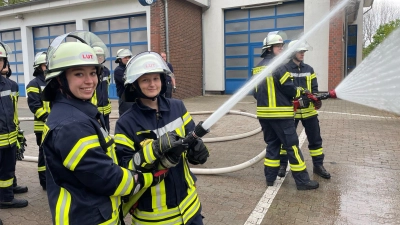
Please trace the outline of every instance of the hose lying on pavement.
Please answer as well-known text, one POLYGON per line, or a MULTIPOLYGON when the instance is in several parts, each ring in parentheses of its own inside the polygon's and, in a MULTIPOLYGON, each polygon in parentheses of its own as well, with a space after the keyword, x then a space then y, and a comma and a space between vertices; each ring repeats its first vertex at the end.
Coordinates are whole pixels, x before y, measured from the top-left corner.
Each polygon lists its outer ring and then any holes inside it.
MULTIPOLYGON (((191 168, 191 171, 195 174, 220 174, 233 172, 238 171, 253 165, 265 157, 265 148, 261 153, 246 162, 233 166, 229 167, 219 168, 191 168)), ((262 131, 260 127, 247 133, 228 136, 211 138, 203 138, 204 143, 209 143, 227 141, 235 140, 245 138, 256 134, 262 131)), ((248 117, 257 118, 256 115, 250 113, 232 110, 229 110, 228 114, 248 116, 248 117)), ((38 157, 28 156, 24 156, 23 161, 32 162, 38 162, 38 157)), ((192 112, 189 114, 193 115, 210 114, 215 111, 198 111, 196 112, 192 112)), ((33 121, 33 117, 19 117, 20 121, 33 121)), ((110 117, 110 119, 118 119, 118 117, 110 117)))

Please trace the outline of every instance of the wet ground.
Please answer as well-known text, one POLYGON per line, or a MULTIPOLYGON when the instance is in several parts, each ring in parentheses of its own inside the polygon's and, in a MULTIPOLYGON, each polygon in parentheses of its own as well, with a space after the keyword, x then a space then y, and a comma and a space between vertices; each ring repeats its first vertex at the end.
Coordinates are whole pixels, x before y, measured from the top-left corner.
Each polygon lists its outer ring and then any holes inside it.
MULTIPOLYGON (((400 173, 400 118, 388 113, 340 100, 324 100, 319 116, 325 156, 325 168, 333 175, 329 181, 313 175, 311 159, 308 152, 306 139, 301 147, 307 164, 307 168, 312 178, 320 182, 320 188, 312 191, 297 191, 290 171, 280 187, 266 187, 263 172, 263 162, 261 161, 248 168, 235 172, 217 175, 198 175, 197 185, 203 208, 204 221, 205 225, 297 224, 400 224, 400 185, 398 181, 400 173), (265 204, 256 206, 266 193, 269 197, 265 204)), ((46 192, 41 189, 37 175, 37 165, 31 162, 19 161, 17 167, 18 184, 29 186, 29 192, 15 197, 28 199, 30 206, 20 209, 0 209, 0 217, 6 225, 13 224, 51 224, 51 217, 48 206, 46 192)), ((206 164, 197 168, 215 168, 231 166, 250 160, 265 148, 261 132, 250 137, 225 142, 207 143, 211 155, 206 164)), ((238 115, 226 115, 211 128, 211 133, 205 137, 221 137, 248 132, 258 128, 259 124, 256 119, 238 115)), ((231 96, 206 96, 183 100, 189 112, 215 110, 231 96)), ((21 126, 26 132, 28 147, 25 155, 37 156, 37 148, 33 131, 33 122, 22 122, 21 126)), ((251 113, 255 113, 256 108, 253 98, 249 96, 241 101, 232 109, 251 113)), ((32 116, 26 104, 26 99, 21 97, 19 105, 20 117, 32 116)), ((192 115, 196 122, 206 119, 209 115, 192 115)), ((117 102, 113 101, 113 110, 112 115, 117 116, 117 102)), ((298 135, 302 130, 301 124, 298 128, 298 135)))

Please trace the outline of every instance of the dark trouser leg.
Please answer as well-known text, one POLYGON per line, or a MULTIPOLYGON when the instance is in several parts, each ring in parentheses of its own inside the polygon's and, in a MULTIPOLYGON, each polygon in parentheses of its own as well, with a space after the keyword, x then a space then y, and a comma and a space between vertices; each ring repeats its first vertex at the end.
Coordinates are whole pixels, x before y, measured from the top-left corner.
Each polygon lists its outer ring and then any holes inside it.
POLYGON ((305 129, 305 130, 309 144, 308 147, 313 161, 313 165, 316 166, 323 165, 324 156, 323 152, 322 143, 322 138, 321 138, 319 122, 318 117, 310 117, 312 118, 304 119, 303 118, 302 123, 305 129))
MULTIPOLYGON (((286 167, 288 163, 288 158, 286 150, 283 149, 281 145, 280 158, 280 163, 281 165, 286 167)), ((295 128, 297 128, 299 121, 300 120, 294 120, 295 126, 295 128)))
POLYGON ((279 170, 279 155, 281 143, 271 123, 272 120, 260 119, 259 121, 261 125, 264 137, 264 140, 267 145, 266 150, 266 155, 264 161, 264 172, 266 179, 267 183, 271 183, 275 181, 279 170))
POLYGON ((298 146, 299 142, 295 127, 295 124, 292 119, 283 119, 279 120, 272 120, 271 124, 277 135, 282 143, 282 149, 286 150, 287 152, 291 170, 296 183, 296 185, 303 185, 307 184, 310 180, 306 167, 303 156, 299 147, 298 146))
POLYGON ((104 117, 105 125, 108 131, 110 132, 110 126, 109 117, 109 113, 108 115, 104 115, 104 117))
POLYGON ((13 200, 14 198, 13 187, 13 183, 15 175, 16 155, 17 146, 15 144, 12 146, 7 147, 9 148, 4 148, 0 149, 0 202, 9 202, 13 200))
POLYGON ((36 141, 38 146, 39 146, 38 165, 38 172, 40 184, 45 190, 46 188, 46 168, 44 156, 43 152, 43 148, 41 147, 42 133, 35 133, 36 137, 36 141))
POLYGON ((173 83, 169 82, 167 83, 167 87, 165 95, 166 98, 172 98, 172 84, 173 83))
POLYGON ((118 102, 119 104, 119 116, 120 116, 130 108, 133 104, 133 102, 123 102, 120 98, 118 102))
POLYGON ((200 213, 199 213, 191 219, 190 223, 187 224, 189 225, 201 225, 205 224, 203 222, 203 216, 201 214, 201 208, 199 209, 200 213))

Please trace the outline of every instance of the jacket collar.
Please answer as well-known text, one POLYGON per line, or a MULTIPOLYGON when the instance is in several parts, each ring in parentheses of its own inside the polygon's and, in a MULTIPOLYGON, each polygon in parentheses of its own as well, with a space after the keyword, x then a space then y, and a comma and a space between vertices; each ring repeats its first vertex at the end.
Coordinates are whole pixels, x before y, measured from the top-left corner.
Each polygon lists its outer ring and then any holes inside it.
MULTIPOLYGON (((170 111, 170 105, 168 100, 163 96, 158 96, 157 99, 158 107, 158 111, 162 112, 163 111, 170 111)), ((136 103, 137 105, 140 110, 155 110, 145 105, 138 99, 137 98, 136 103)))
POLYGON ((76 99, 72 98, 69 98, 65 95, 60 92, 58 92, 56 96, 55 102, 67 104, 72 106, 76 108, 81 111, 87 115, 92 118, 97 119, 99 113, 97 107, 90 102, 90 100, 86 101, 76 99))
POLYGON ((4 77, 4 76, 0 74, 0 82, 2 83, 6 83, 6 80, 4 79, 8 79, 4 77))
POLYGON ((304 67, 304 63, 302 62, 301 61, 299 65, 298 65, 295 63, 294 62, 292 58, 288 63, 288 65, 292 68, 296 68, 300 67, 300 68, 304 67))

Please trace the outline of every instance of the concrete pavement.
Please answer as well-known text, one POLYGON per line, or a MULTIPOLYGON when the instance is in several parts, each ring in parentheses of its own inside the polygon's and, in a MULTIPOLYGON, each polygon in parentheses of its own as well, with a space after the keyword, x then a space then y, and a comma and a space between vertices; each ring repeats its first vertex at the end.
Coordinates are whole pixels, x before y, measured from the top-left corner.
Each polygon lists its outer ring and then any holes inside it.
MULTIPOLYGON (((398 181, 400 173, 400 118, 391 114, 344 101, 328 99, 324 102, 319 116, 325 156, 325 166, 332 175, 331 180, 325 180, 312 174, 312 163, 307 148, 307 140, 301 148, 305 158, 310 176, 320 182, 320 188, 312 191, 297 191, 293 179, 289 173, 277 193, 272 193, 274 197, 268 204, 268 211, 258 208, 255 210, 267 212, 261 221, 248 218, 267 189, 263 172, 263 161, 240 171, 219 175, 198 175, 197 185, 203 208, 204 221, 205 225, 282 224, 400 224, 400 195, 398 181)), ((15 196, 28 199, 30 206, 20 209, 0 209, 0 217, 5 225, 14 224, 51 224, 51 217, 48 206, 46 192, 42 190, 38 182, 37 167, 35 163, 18 161, 17 168, 18 183, 29 187, 29 193, 15 196)), ((205 165, 195 166, 199 168, 212 168, 232 166, 247 161, 261 152, 265 148, 262 133, 247 138, 225 142, 207 143, 211 156, 205 165)), ((248 132, 259 127, 258 120, 238 115, 226 115, 213 126, 207 137, 219 137, 248 132)), ((183 100, 189 112, 215 110, 231 96, 204 96, 183 100)), ((28 147, 25 155, 37 156, 37 148, 33 131, 33 122, 22 122, 21 126, 26 132, 28 147)), ((253 97, 247 96, 232 109, 251 113, 255 113, 256 107, 253 97)), ((20 98, 19 108, 20 116, 32 116, 26 104, 26 99, 20 98)), ((196 123, 206 119, 210 115, 192 115, 196 123)), ((117 102, 113 101, 112 115, 118 116, 117 102)), ((303 129, 299 125, 298 134, 303 129)), ((115 120, 110 127, 114 128, 115 120)))

